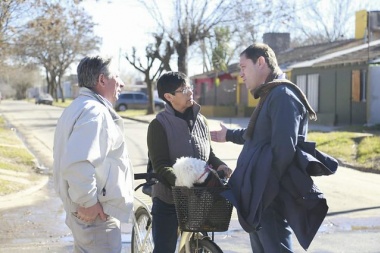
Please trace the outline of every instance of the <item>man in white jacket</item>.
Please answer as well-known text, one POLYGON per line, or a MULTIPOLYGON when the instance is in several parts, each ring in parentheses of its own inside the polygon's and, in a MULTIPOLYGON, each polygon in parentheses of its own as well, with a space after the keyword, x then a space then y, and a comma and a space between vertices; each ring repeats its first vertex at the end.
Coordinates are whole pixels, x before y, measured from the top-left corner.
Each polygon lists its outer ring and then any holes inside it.
POLYGON ((74 252, 108 253, 121 252, 121 237, 120 222, 127 222, 133 206, 133 173, 124 139, 123 120, 113 109, 112 103, 116 101, 124 84, 116 72, 111 68, 111 60, 97 56, 83 58, 77 67, 78 83, 80 87, 79 96, 65 109, 57 123, 54 141, 54 177, 55 189, 62 200, 66 213, 66 223, 71 230, 74 238, 74 252))

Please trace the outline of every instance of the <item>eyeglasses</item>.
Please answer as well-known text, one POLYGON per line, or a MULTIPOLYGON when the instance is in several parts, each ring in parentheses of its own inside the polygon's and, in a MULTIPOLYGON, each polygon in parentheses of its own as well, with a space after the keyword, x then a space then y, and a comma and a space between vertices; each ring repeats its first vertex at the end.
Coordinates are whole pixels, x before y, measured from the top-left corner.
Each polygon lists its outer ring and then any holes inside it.
POLYGON ((193 91, 193 86, 185 86, 185 87, 179 90, 174 91, 173 93, 179 93, 186 94, 190 91, 193 91))

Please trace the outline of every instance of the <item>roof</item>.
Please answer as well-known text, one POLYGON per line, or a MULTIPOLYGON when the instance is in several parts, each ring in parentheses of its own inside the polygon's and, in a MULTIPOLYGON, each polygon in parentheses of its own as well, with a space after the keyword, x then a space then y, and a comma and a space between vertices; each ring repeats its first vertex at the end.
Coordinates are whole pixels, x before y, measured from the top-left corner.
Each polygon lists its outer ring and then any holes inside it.
MULTIPOLYGON (((190 78, 193 79, 211 79, 216 77, 216 76, 220 77, 227 76, 232 76, 230 75, 236 72, 236 71, 234 67, 230 67, 235 65, 238 67, 238 64, 236 63, 228 66, 228 70, 226 72, 224 71, 215 71, 215 70, 191 76, 190 78)), ((237 67, 237 71, 239 71, 239 70, 237 67)))
MULTIPOLYGON (((341 65, 352 64, 365 63, 377 58, 380 56, 380 40, 373 41, 365 44, 363 40, 357 40, 346 44, 342 44, 339 48, 331 49, 326 50, 323 54, 319 55, 314 55, 314 57, 310 59, 302 61, 293 64, 289 64, 285 67, 288 69, 300 68, 309 67, 319 67, 323 66, 325 67, 335 65, 341 65)), ((281 58, 281 55, 277 56, 281 58)))
MULTIPOLYGON (((277 54, 278 63, 281 69, 285 71, 297 68, 316 67, 327 67, 335 65, 342 65, 355 64, 370 63, 368 64, 380 63, 380 40, 375 40, 368 43, 361 39, 347 39, 333 42, 305 46, 293 48, 290 48, 277 54)), ((209 72, 193 76, 192 79, 205 78, 215 76, 215 72, 211 71, 209 72)), ((228 65, 228 73, 237 73, 240 71, 238 63, 228 65)))
POLYGON ((358 45, 358 43, 353 38, 348 40, 342 40, 328 43, 324 43, 293 48, 289 48, 288 50, 281 52, 277 54, 277 59, 279 64, 282 69, 286 69, 290 65, 300 62, 311 60, 319 57, 325 54, 325 53, 337 51, 341 49, 358 45))

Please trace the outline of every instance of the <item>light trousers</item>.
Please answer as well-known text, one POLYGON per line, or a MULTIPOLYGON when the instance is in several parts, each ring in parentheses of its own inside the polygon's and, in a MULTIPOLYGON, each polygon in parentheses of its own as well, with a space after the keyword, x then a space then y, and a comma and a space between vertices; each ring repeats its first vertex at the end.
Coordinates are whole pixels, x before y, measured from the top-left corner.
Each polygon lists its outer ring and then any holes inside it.
POLYGON ((109 216, 106 221, 102 221, 98 216, 94 222, 90 223, 85 222, 79 219, 73 214, 68 214, 66 218, 66 223, 71 230, 73 235, 74 241, 74 253, 120 253, 122 248, 121 236, 120 221, 114 218, 109 216))

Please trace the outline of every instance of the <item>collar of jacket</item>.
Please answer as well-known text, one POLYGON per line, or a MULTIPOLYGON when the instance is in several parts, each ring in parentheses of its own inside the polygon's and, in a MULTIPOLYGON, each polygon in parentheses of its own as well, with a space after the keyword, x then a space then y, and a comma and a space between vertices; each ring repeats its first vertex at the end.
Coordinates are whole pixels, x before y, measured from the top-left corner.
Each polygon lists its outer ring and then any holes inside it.
MULTIPOLYGON (((199 114, 201 107, 201 106, 194 101, 193 106, 193 111, 194 119, 196 119, 198 114, 199 114)), ((175 116, 175 111, 174 109, 170 104, 166 103, 165 106, 165 111, 174 116, 175 116)))
POLYGON ((87 96, 97 100, 107 108, 111 115, 114 120, 120 120, 121 118, 121 116, 117 114, 115 110, 113 108, 112 103, 102 96, 101 95, 86 87, 81 87, 79 91, 79 95, 87 96))

